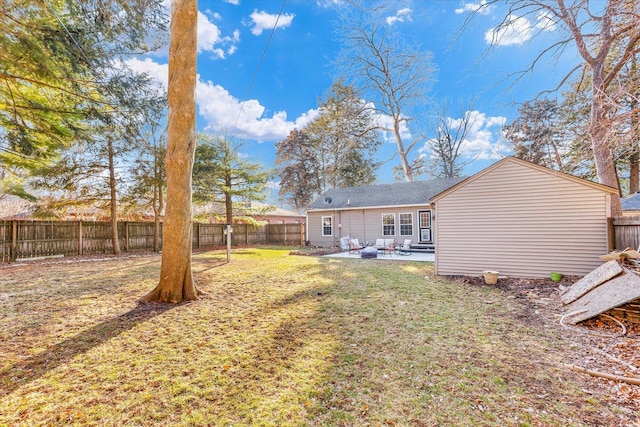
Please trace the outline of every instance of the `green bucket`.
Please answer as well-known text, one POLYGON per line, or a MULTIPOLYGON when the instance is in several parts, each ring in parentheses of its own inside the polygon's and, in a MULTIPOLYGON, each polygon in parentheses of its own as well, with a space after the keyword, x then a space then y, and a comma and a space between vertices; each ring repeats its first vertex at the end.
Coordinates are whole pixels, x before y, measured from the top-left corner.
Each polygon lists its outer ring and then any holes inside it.
POLYGON ((557 272, 553 272, 549 274, 552 281, 557 282, 558 282, 562 279, 563 275, 563 274, 557 272))

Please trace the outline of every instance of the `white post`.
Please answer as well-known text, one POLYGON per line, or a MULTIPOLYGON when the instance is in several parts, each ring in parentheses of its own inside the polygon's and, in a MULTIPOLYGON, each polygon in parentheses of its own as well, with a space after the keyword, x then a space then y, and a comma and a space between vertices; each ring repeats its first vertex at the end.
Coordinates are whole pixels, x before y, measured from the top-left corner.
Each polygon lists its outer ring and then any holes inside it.
POLYGON ((231 262, 230 261, 231 251, 231 242, 232 238, 231 234, 233 231, 232 225, 228 224, 227 223, 225 232, 227 236, 227 263, 231 262))

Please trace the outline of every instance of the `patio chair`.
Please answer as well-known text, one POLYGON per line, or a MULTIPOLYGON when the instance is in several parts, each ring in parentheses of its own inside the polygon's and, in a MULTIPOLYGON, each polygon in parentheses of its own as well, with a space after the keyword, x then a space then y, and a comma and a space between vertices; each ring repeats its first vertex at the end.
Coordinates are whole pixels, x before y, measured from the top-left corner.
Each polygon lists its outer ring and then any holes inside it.
POLYGON ((394 253, 397 242, 397 240, 393 239, 376 239, 376 243, 372 246, 377 249, 380 254, 380 251, 383 255, 390 254, 390 255, 394 253))
POLYGON ((399 254, 402 255, 411 255, 411 246, 412 240, 410 239, 405 239, 403 243, 399 246, 399 254))
POLYGON ((376 248, 379 253, 381 252, 384 254, 385 243, 385 239, 379 239, 381 238, 377 239, 373 247, 376 248))
POLYGON ((358 239, 356 237, 355 239, 351 239, 349 243, 349 253, 360 253, 361 246, 358 239))
POLYGON ((349 250, 350 248, 350 241, 351 239, 349 235, 344 235, 346 236, 342 236, 339 240, 340 245, 340 249, 343 251, 349 250))
POLYGON ((385 239, 384 254, 389 254, 390 256, 394 254, 396 249, 397 244, 397 240, 395 239, 385 239))

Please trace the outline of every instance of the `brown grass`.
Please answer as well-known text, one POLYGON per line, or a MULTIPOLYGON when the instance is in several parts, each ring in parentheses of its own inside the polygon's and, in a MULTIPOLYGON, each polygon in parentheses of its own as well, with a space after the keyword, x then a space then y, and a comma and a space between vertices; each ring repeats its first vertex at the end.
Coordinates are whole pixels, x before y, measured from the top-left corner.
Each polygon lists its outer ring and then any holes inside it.
POLYGON ((0 426, 56 425, 157 426, 179 425, 336 426, 384 425, 413 426, 536 426, 631 425, 634 416, 629 408, 611 401, 606 394, 584 388, 596 381, 570 371, 562 365, 570 349, 559 330, 542 328, 527 321, 522 302, 495 288, 427 278, 432 274, 432 264, 388 261, 289 256, 287 249, 245 249, 235 251, 229 265, 223 252, 207 252, 194 255, 194 272, 199 286, 209 293, 202 301, 176 306, 136 303, 155 284, 159 271, 159 256, 63 263, 2 266, 0 277, 0 426))

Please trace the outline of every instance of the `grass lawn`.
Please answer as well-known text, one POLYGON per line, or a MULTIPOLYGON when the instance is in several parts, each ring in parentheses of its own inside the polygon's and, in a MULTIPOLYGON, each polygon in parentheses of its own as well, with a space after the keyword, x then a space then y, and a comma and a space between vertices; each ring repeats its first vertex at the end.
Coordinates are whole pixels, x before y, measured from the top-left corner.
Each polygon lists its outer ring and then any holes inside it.
POLYGON ((236 249, 229 265, 223 252, 202 252, 194 255, 194 275, 199 286, 209 294, 201 301, 175 306, 140 304, 136 301, 154 287, 159 274, 160 256, 38 264, 0 266, 0 426, 77 425, 134 426, 532 426, 632 425, 633 415, 601 393, 584 389, 597 381, 571 371, 563 365, 570 350, 560 329, 543 328, 528 319, 522 301, 495 287, 479 286, 432 278, 433 264, 355 259, 334 259, 289 255, 289 249, 236 249))

